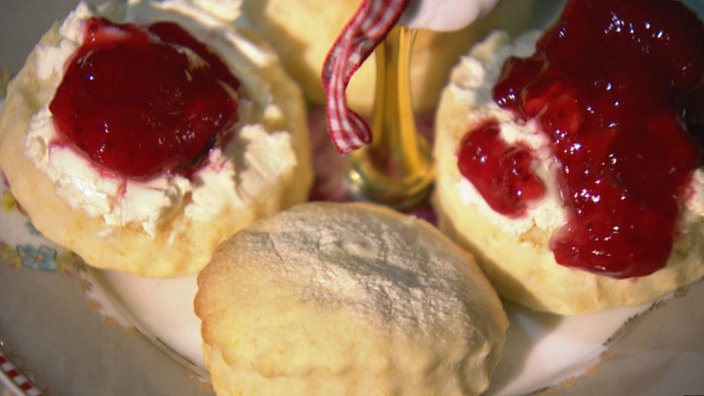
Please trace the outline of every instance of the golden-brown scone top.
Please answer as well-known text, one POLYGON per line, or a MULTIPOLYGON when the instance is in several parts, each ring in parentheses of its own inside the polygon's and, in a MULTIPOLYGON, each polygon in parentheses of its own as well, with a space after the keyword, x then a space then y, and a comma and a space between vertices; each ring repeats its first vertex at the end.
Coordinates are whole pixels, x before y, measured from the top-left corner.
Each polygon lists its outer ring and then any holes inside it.
POLYGON ((236 234, 218 248, 211 263, 199 274, 195 309, 202 322, 204 357, 218 395, 366 395, 370 394, 443 395, 479 394, 487 387, 491 371, 496 364, 503 344, 507 320, 497 295, 471 257, 424 220, 406 216, 381 206, 360 203, 346 204, 317 202, 299 205, 257 222, 236 234))
MULTIPOLYGON (((317 0, 268 0, 264 1, 244 1, 242 10, 249 28, 268 39, 279 54, 288 72, 300 83, 307 98, 317 104, 325 103, 325 94, 320 82, 320 73, 326 55, 337 37, 359 6, 361 0, 341 0, 337 1, 317 0)), ((412 58, 411 81, 414 108, 418 111, 430 111, 436 106, 441 91, 447 80, 449 72, 461 54, 465 54, 473 43, 496 27, 516 32, 522 31, 531 20, 533 0, 504 0, 486 18, 458 31, 450 32, 437 32, 426 30, 419 30, 416 36, 412 58)), ((365 114, 370 114, 374 95, 375 56, 371 56, 353 77, 347 90, 347 99, 352 108, 365 114)))
MULTIPOLYGON (((259 41, 242 35, 233 28, 229 28, 241 45, 233 46, 216 31, 202 24, 191 15, 154 8, 144 1, 137 9, 142 22, 157 18, 184 24, 197 38, 206 39, 210 34, 218 38, 216 51, 228 50, 230 65, 241 81, 253 114, 260 114, 261 129, 256 133, 238 133, 228 148, 232 150, 237 182, 250 177, 257 182, 247 185, 240 184, 230 193, 242 199, 222 203, 217 214, 202 217, 186 215, 191 197, 185 195, 180 206, 174 207, 170 217, 159 224, 153 236, 138 224, 107 224, 102 217, 92 215, 58 195, 53 180, 26 155, 26 139, 32 117, 49 103, 62 77, 61 72, 41 73, 43 54, 62 45, 59 23, 46 33, 28 58, 24 67, 9 85, 5 106, 0 118, 0 166, 7 177, 13 194, 38 230, 51 240, 77 253, 90 265, 146 276, 163 277, 195 273, 206 264, 216 246, 236 231, 262 216, 306 200, 312 180, 312 172, 305 111, 301 92, 285 73, 274 53, 263 49, 255 56, 247 52, 257 48, 259 41), (278 170, 261 151, 265 151, 259 138, 268 135, 273 138, 265 141, 288 146, 292 165, 278 170)), ((121 23, 127 11, 123 2, 111 3, 106 15, 121 23)))
MULTIPOLYGON (((457 153, 459 142, 472 125, 477 125, 490 114, 482 105, 492 98, 480 76, 486 75, 492 87, 505 57, 517 51, 523 56, 530 54, 531 46, 510 41, 507 35, 499 32, 492 35, 470 52, 469 57, 458 64, 441 98, 436 120, 436 137, 434 153, 437 163, 436 189, 433 203, 440 219, 440 228, 460 244, 475 254, 479 264, 502 296, 533 309, 562 314, 573 314, 604 309, 617 306, 632 306, 648 303, 704 277, 704 220, 701 210, 685 209, 680 220, 681 233, 676 239, 667 265, 651 275, 628 279, 617 279, 559 265, 549 247, 550 239, 562 223, 555 211, 535 208, 529 210, 529 224, 494 213, 477 193, 468 193, 467 180, 460 174, 457 164, 457 153)), ((529 36, 537 37, 538 32, 533 32, 523 38, 530 41, 529 36)), ((702 180, 700 169, 695 178, 702 180)))

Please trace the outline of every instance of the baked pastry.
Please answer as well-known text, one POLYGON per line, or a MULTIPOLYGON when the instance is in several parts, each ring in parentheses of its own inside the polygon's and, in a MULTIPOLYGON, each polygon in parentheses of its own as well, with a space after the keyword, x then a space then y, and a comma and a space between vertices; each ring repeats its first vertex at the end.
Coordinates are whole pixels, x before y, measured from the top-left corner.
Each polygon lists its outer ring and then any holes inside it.
MULTIPOLYGON (((309 0, 290 1, 284 0, 245 1, 242 6, 244 20, 248 27, 261 36, 268 38, 279 55, 288 72, 300 83, 306 97, 315 104, 325 104, 325 94, 320 82, 320 73, 326 56, 337 37, 360 4, 360 0, 343 0, 339 1, 309 0)), ((485 18, 463 29, 451 32, 442 32, 419 30, 416 36, 411 61, 411 82, 414 109, 420 112, 431 111, 435 109, 441 91, 447 81, 447 76, 461 54, 465 54, 473 43, 487 34, 489 30, 498 26, 513 32, 521 32, 531 20, 533 1, 519 0, 504 0, 485 18)), ((348 103, 354 110, 367 115, 371 112, 374 97, 375 63, 374 57, 370 57, 355 74, 346 90, 348 103)))
POLYGON ((195 273, 205 265, 216 245, 253 220, 307 199, 312 173, 305 111, 301 93, 281 68, 276 55, 264 43, 187 1, 132 1, 108 3, 96 10, 82 3, 63 21, 46 33, 28 58, 24 67, 10 84, 4 109, 0 117, 0 166, 7 177, 13 194, 39 230, 48 238, 78 253, 90 265, 141 275, 159 277, 195 273))
POLYGON ((204 358, 216 392, 220 395, 355 395, 382 394, 429 395, 479 394, 487 387, 492 369, 496 365, 504 341, 507 319, 496 293, 469 255, 427 222, 373 204, 316 202, 299 205, 257 222, 236 234, 218 248, 211 262, 198 276, 198 291, 195 301, 196 314, 201 318, 204 358))
POLYGON ((434 202, 443 230, 472 252, 501 295, 537 310, 569 314, 652 301, 704 277, 704 214, 700 140, 693 136, 696 112, 702 110, 701 94, 695 91, 703 82, 704 26, 682 3, 665 1, 642 2, 627 0, 618 2, 574 0, 568 3, 561 18, 546 33, 532 32, 512 42, 505 33, 494 33, 471 51, 454 70, 440 102, 436 122, 437 187, 434 202), (649 25, 663 34, 651 35, 649 25), (636 26, 625 31, 618 26, 636 26))

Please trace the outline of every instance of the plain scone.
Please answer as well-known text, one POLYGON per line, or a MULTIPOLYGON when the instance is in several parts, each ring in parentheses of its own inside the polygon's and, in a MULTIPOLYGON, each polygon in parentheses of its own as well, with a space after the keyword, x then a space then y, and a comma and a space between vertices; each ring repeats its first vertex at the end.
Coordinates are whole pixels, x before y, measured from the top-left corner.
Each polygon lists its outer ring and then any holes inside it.
MULTIPOLYGON (((437 179, 433 203, 439 218, 439 226, 450 237, 475 255, 476 259, 499 293, 506 298, 536 310, 564 314, 574 314, 620 306, 632 306, 649 303, 704 277, 704 217, 686 208, 680 222, 682 228, 680 236, 676 239, 667 265, 653 274, 637 278, 617 279, 559 265, 548 246, 551 236, 557 229, 546 229, 535 225, 519 235, 512 232, 514 220, 494 213, 492 217, 488 209, 478 204, 461 200, 460 182, 462 178, 457 165, 457 152, 461 138, 485 117, 469 98, 487 97, 485 88, 475 88, 477 83, 469 81, 478 74, 467 70, 468 61, 462 61, 453 72, 450 83, 443 93, 436 118, 436 142, 434 154, 437 162, 437 179)), ((498 73, 504 58, 510 43, 509 35, 498 31, 476 47, 467 55, 476 60, 487 73, 498 73)))
POLYGON ((488 386, 490 375, 498 360, 504 341, 507 319, 496 293, 469 255, 426 222, 373 204, 359 203, 346 204, 316 202, 299 205, 257 222, 236 234, 218 248, 211 262, 199 275, 195 309, 202 322, 204 359, 218 395, 453 395, 481 393, 488 386))
MULTIPOLYGON (((0 165, 10 184, 12 193, 37 229, 51 240, 77 253, 90 265, 144 276, 163 277, 195 273, 207 263, 216 246, 236 231, 262 216, 306 200, 312 180, 312 169, 305 109, 300 90, 285 73, 274 53, 270 51, 256 59, 249 59, 242 48, 228 47, 237 61, 233 67, 254 106, 265 115, 260 121, 268 131, 289 130, 298 162, 292 171, 277 176, 276 182, 261 189, 260 193, 250 205, 227 204, 219 215, 205 221, 187 217, 182 209, 159 228, 155 236, 150 236, 137 225, 131 224, 114 226, 105 224, 102 218, 89 216, 85 211, 74 208, 56 193, 52 180, 25 155, 25 142, 31 117, 45 104, 51 100, 62 76, 53 76, 46 80, 39 79, 37 70, 38 46, 30 54, 23 68, 9 85, 7 98, 0 119, 0 165), (281 109, 280 114, 266 114, 273 103, 281 109), (270 91, 261 95, 262 87, 270 91)), ((199 25, 193 17, 175 12, 144 9, 144 13, 157 13, 148 17, 199 25)), ((238 171, 249 168, 259 171, 266 165, 248 158, 247 153, 240 153, 235 160, 238 171)), ((56 44, 60 43, 59 24, 55 24, 42 38, 40 44, 56 44)), ((118 21, 125 11, 121 3, 113 3, 107 9, 118 21)), ((199 31, 190 31, 198 37, 218 36, 208 26, 202 25, 199 31)), ((235 139, 242 148, 252 144, 239 134, 235 139)), ((257 39, 240 37, 252 46, 261 44, 257 39)), ((227 40, 219 38, 213 41, 222 46, 227 40)))

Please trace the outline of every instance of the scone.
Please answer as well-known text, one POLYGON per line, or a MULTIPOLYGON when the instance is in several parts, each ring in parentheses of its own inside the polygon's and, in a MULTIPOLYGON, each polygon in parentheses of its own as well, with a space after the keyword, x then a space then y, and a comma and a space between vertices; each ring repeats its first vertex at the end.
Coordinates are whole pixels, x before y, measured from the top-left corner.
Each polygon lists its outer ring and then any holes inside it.
POLYGON ((503 33, 494 33, 462 59, 443 94, 436 119, 437 190, 433 201, 443 230, 473 253, 501 295, 537 310, 570 314, 618 306, 645 304, 704 277, 704 173, 701 166, 701 141, 692 135, 703 96, 695 91, 704 81, 704 26, 681 2, 593 1, 569 1, 560 20, 544 33, 532 32, 513 42, 503 33), (655 36, 648 26, 662 33, 655 36))
POLYGON ((273 51, 253 37, 187 1, 148 1, 110 2, 96 10, 82 3, 65 19, 46 33, 28 58, 24 67, 9 85, 6 103, 0 118, 0 166, 7 177, 13 194, 38 230, 48 238, 78 253, 90 265, 146 276, 161 277, 195 273, 207 263, 216 245, 255 219, 306 200, 313 179, 305 111, 300 89, 286 75, 273 51))
MULTIPOLYGON (((269 39, 279 55, 288 72, 300 83, 306 97, 314 103, 321 104, 325 103, 325 94, 320 82, 320 74, 326 55, 337 37, 359 6, 360 0, 327 1, 323 0, 268 0, 264 1, 245 1, 242 6, 244 19, 250 28, 261 36, 269 39)), ((420 112, 431 111, 436 107, 441 90, 446 83, 449 72, 461 54, 465 54, 472 44, 496 26, 515 32, 523 30, 531 20, 533 0, 504 0, 485 18, 464 29, 452 32, 438 32, 420 29, 416 35, 411 62, 411 82, 414 109, 420 112)), ((348 103, 354 110, 367 115, 371 112, 374 94, 375 60, 371 56, 354 75, 346 91, 348 103)))
POLYGON ((299 205, 257 222, 236 234, 218 248, 211 262, 199 275, 195 309, 202 322, 204 360, 218 395, 445 395, 478 394, 486 388, 504 342, 507 319, 496 293, 470 256, 424 220, 408 217, 381 206, 363 203, 330 203, 318 202, 299 205))

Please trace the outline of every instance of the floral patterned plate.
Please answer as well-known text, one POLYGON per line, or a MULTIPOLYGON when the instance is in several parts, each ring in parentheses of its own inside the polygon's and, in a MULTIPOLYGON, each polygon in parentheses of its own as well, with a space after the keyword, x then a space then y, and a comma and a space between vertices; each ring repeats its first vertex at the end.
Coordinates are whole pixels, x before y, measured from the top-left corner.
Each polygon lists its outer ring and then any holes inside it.
MULTIPOLYGON (((58 394, 89 395, 112 378, 115 382, 99 394, 123 394, 126 383, 132 392, 142 393, 156 390, 174 395, 212 394, 200 355, 199 324, 192 312, 191 302, 195 291, 195 277, 170 280, 147 279, 87 267, 78 257, 57 247, 39 235, 19 209, 3 182, 0 186, 0 313, 0 366, 3 380, 17 395, 36 395, 56 390, 58 394), (94 377, 79 380, 75 376, 90 371, 94 377), (164 382, 153 384, 152 379, 160 376, 164 382)), ((704 297, 704 284, 699 283, 672 299, 649 306, 619 309, 568 318, 530 312, 509 304, 507 308, 511 321, 506 347, 488 394, 517 395, 544 392, 557 395, 592 389, 602 381, 613 381, 612 389, 639 390, 639 394, 659 394, 657 390, 679 389, 678 395, 704 391, 704 381, 697 372, 704 362, 704 342, 699 335, 704 329, 704 318, 699 300, 704 297), (619 373, 634 372, 642 365, 658 373, 657 381, 644 383, 627 376, 624 382, 619 373), (659 328, 665 329, 666 338, 658 335, 659 328), (637 338, 628 344, 634 332, 637 338)))

